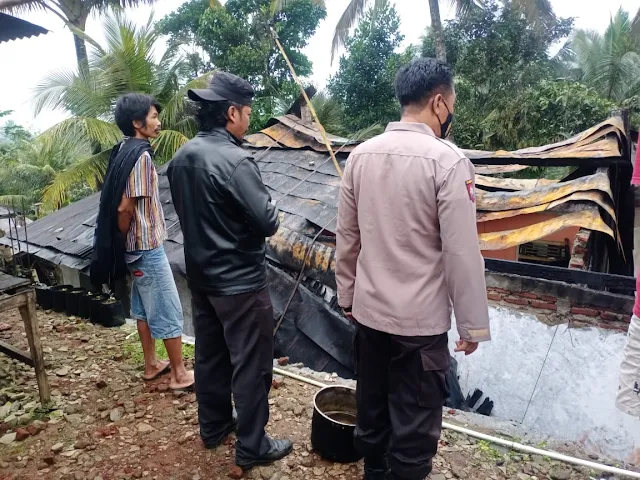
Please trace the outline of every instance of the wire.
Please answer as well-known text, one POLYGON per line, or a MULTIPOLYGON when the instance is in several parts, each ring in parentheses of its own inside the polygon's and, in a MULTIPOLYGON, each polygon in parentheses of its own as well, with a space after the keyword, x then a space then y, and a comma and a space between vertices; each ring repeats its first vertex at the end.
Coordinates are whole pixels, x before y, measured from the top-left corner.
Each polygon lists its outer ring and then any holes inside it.
POLYGON ((338 215, 334 215, 316 234, 306 252, 293 289, 289 298, 274 330, 274 336, 275 336, 282 323, 289 308, 291 304, 301 282, 306 265, 308 259, 315 243, 320 235, 337 216, 338 215))
POLYGON ((521 424, 524 423, 527 414, 537 387, 540 379, 548 358, 552 346, 556 336, 558 329, 560 325, 557 325, 554 334, 550 343, 545 357, 543 363, 532 392, 524 414, 522 419, 521 424))

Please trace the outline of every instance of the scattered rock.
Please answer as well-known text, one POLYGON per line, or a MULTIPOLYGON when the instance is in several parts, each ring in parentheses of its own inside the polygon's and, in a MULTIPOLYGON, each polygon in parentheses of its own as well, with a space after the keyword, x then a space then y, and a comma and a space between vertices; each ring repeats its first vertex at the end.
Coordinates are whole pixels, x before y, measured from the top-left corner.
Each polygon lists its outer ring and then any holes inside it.
POLYGON ((55 371, 55 374, 60 377, 63 377, 68 375, 69 373, 69 368, 67 367, 63 367, 55 371))
POLYGON ((82 416, 78 414, 72 414, 70 415, 66 415, 65 418, 67 422, 74 426, 79 426, 82 422, 82 416))
POLYGON ((42 458, 43 462, 48 466, 52 466, 55 462, 55 460, 53 456, 52 455, 48 455, 42 458))
POLYGON ((288 365, 289 361, 289 357, 280 357, 277 361, 278 365, 280 366, 284 366, 288 365))
POLYGON ((9 330, 13 327, 10 324, 6 323, 0 323, 0 332, 4 332, 9 330))
POLYGON ((18 428, 15 433, 16 435, 15 440, 18 441, 23 441, 30 436, 30 434, 27 429, 22 428, 18 428))
POLYGON ((62 443, 57 443, 51 447, 51 451, 54 453, 59 453, 63 450, 64 446, 64 444, 62 443))
POLYGON ((142 422, 137 425, 137 428, 138 432, 143 433, 147 433, 155 431, 154 427, 147 423, 142 422))
POLYGON ((12 404, 11 402, 7 402, 7 403, 0 407, 0 421, 4 420, 11 412, 12 404))
POLYGON ((572 475, 572 471, 570 469, 562 468, 555 468, 557 469, 553 469, 550 473, 550 478, 553 480, 570 480, 572 475))
POLYGON ((279 388, 283 385, 284 381, 284 379, 282 376, 278 375, 274 375, 272 381, 272 386, 274 389, 278 389, 279 388))
POLYGON ((230 469, 228 473, 228 477, 237 480, 242 478, 243 476, 243 471, 240 467, 233 465, 230 469))
POLYGON ((100 390, 106 388, 107 386, 107 385, 106 381, 102 380, 100 380, 96 382, 96 388, 100 390))
POLYGON ((74 448, 78 450, 83 450, 92 445, 91 441, 87 439, 80 439, 74 444, 74 448))
POLYGON ((112 422, 116 422, 120 420, 122 417, 122 409, 118 408, 113 408, 115 409, 112 409, 109 415, 109 417, 112 422))
POLYGON ((11 444, 12 443, 16 440, 17 434, 15 431, 14 433, 10 433, 6 434, 1 437, 0 438, 0 444, 7 445, 11 444))

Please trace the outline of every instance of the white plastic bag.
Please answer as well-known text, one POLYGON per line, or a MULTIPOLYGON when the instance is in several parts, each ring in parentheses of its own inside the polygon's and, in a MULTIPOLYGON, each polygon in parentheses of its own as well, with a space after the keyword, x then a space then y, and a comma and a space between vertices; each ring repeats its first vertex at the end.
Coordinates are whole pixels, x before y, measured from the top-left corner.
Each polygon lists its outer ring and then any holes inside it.
POLYGON ((626 413, 636 417, 640 417, 640 318, 634 315, 631 320, 626 345, 623 352, 623 359, 621 364, 619 380, 619 386, 616 404, 617 408, 626 413))

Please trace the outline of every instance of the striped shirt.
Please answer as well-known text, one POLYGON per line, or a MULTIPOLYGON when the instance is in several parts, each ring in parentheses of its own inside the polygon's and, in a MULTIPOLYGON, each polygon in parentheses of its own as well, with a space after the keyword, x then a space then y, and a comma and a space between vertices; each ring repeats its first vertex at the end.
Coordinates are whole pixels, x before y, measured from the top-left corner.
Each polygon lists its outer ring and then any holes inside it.
POLYGON ((137 199, 134 216, 126 240, 126 252, 145 250, 151 250, 162 246, 167 237, 165 222, 158 186, 158 176, 152 159, 148 152, 144 152, 136 163, 129 177, 124 193, 124 197, 137 199))

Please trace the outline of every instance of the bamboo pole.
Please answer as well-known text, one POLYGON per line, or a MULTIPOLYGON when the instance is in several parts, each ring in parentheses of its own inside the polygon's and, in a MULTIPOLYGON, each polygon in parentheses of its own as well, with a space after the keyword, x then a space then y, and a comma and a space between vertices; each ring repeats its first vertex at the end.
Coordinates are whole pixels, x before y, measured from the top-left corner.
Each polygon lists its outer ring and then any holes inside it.
POLYGON ((319 120, 315 109, 312 104, 289 59, 280 42, 277 34, 271 26, 270 31, 279 50, 288 66, 293 77, 301 92, 320 131, 324 143, 328 150, 338 174, 342 178, 343 174, 342 170, 337 160, 334 152, 328 139, 325 129, 319 120))

